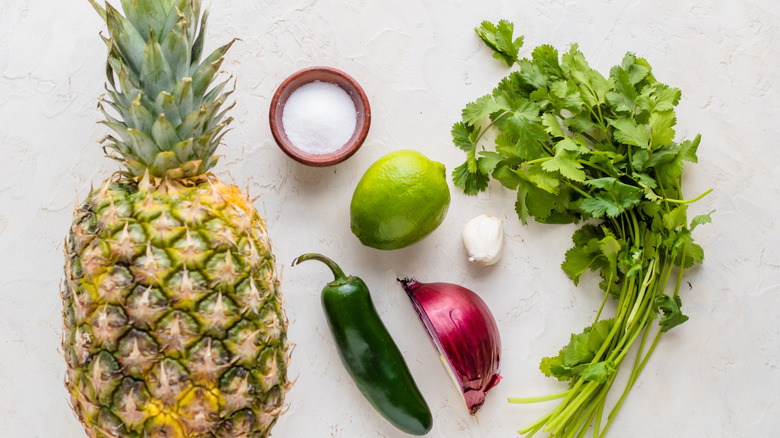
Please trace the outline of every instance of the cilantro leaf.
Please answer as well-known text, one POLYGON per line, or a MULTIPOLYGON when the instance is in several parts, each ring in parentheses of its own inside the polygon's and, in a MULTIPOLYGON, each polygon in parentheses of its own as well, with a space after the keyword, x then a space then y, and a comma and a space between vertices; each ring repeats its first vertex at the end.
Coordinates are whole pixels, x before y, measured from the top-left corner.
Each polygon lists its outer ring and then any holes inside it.
POLYGON ((607 259, 609 266, 610 272, 616 273, 617 269, 617 265, 618 255, 621 249, 621 243, 613 236, 610 235, 605 237, 599 241, 599 248, 603 256, 607 259))
POLYGON ((520 68, 519 76, 523 84, 530 89, 538 89, 546 87, 548 83, 549 77, 540 66, 526 59, 518 61, 520 68))
POLYGON ((623 166, 624 157, 620 154, 604 150, 593 150, 590 154, 588 162, 592 166, 602 169, 606 176, 617 178, 623 174, 616 166, 623 166))
POLYGON ((679 89, 670 87, 658 82, 643 87, 641 94, 637 98, 637 105, 641 108, 651 113, 673 110, 679 101, 681 94, 679 89))
POLYGON ((508 189, 517 190, 521 181, 525 178, 522 174, 505 163, 497 165, 492 174, 493 178, 497 180, 508 189))
POLYGON ((469 171, 468 162, 467 162, 453 169, 452 176, 454 185, 464 190, 467 195, 474 195, 486 189, 489 181, 489 176, 478 172, 473 173, 469 171))
POLYGON ((614 361, 599 361, 601 362, 590 363, 582 372, 581 376, 584 381, 595 381, 599 383, 606 383, 610 376, 616 372, 616 366, 614 361))
POLYGON ((542 116, 542 123, 546 130, 551 136, 556 137, 565 137, 560 124, 555 114, 545 112, 542 116))
POLYGON ((591 225, 584 225, 573 234, 572 239, 575 245, 566 252, 564 261, 561 266, 563 271, 571 278, 575 285, 578 285, 579 277, 593 265, 596 258, 600 256, 602 252, 599 241, 603 238, 603 232, 599 229, 591 225))
POLYGON ((691 222, 690 229, 692 231, 699 225, 705 224, 707 223, 711 223, 712 219, 711 216, 713 212, 714 214, 714 210, 706 214, 700 215, 695 216, 692 220, 691 222))
POLYGON ((467 151, 467 158, 466 163, 468 170, 470 173, 474 173, 478 172, 477 160, 476 155, 476 148, 470 149, 472 150, 467 151))
POLYGON ((515 203, 515 210, 517 214, 523 225, 527 225, 527 221, 531 214, 526 201, 528 197, 529 189, 529 185, 525 184, 517 184, 517 199, 515 203))
POLYGON ((630 252, 625 252, 621 254, 618 263, 618 269, 626 279, 637 275, 642 272, 643 265, 640 251, 635 248, 630 252))
POLYGON ((573 132, 582 133, 588 131, 596 126, 595 122, 592 120, 589 114, 578 114, 564 120, 563 123, 569 130, 573 132))
POLYGON ((606 96, 608 103, 614 108, 616 112, 631 113, 635 110, 638 93, 631 80, 628 71, 618 66, 614 66, 610 73, 610 79, 615 83, 615 91, 608 92, 606 96))
POLYGON ((601 218, 605 216, 614 218, 624 211, 625 211, 626 207, 603 194, 598 194, 591 198, 583 199, 580 204, 580 208, 585 212, 596 218, 601 218))
MULTIPOLYGON (((650 152, 647 150, 638 150, 633 153, 631 163, 635 171, 641 172, 648 168, 647 164, 650 158, 650 152)), ((652 183, 655 184, 655 182, 652 183)))
POLYGON ((552 83, 549 88, 551 95, 558 99, 557 104, 557 109, 565 109, 577 114, 584 104, 579 90, 573 81, 563 80, 559 80, 552 83))
POLYGON ((497 141, 497 147, 505 148, 498 152, 511 151, 511 155, 515 155, 524 159, 531 160, 543 157, 548 155, 542 144, 550 137, 544 127, 531 121, 522 113, 515 113, 506 119, 505 124, 503 125, 505 137, 497 141))
POLYGON ((618 260, 623 247, 621 242, 612 235, 605 235, 604 231, 590 225, 582 226, 573 236, 574 246, 566 252, 565 259, 561 267, 577 286, 580 276, 588 270, 601 270, 602 277, 609 277, 611 272, 616 277, 618 260))
POLYGON ((540 364, 540 368, 548 377, 555 377, 562 381, 569 380, 582 375, 589 367, 588 376, 593 380, 601 379, 600 375, 608 375, 609 368, 608 363, 601 365, 591 364, 597 352, 608 338, 614 322, 611 318, 595 322, 592 326, 586 327, 582 333, 571 335, 569 343, 559 351, 557 356, 543 358, 540 364))
POLYGON ((598 240, 594 239, 584 246, 574 246, 566 252, 565 259, 561 266, 565 273, 571 278, 575 285, 578 285, 580 276, 588 270, 600 253, 598 245, 598 240))
POLYGON ((561 381, 569 381, 573 376, 572 372, 564 368, 562 361, 561 354, 560 352, 558 356, 546 357, 542 358, 539 369, 548 377, 554 377, 561 381))
POLYGON ((683 141, 680 146, 681 157, 685 160, 691 162, 698 162, 696 154, 701 139, 701 135, 697 135, 692 141, 690 140, 683 141))
POLYGON ((539 67, 545 74, 556 76, 562 76, 562 71, 558 59, 559 59, 558 52, 553 46, 547 45, 541 45, 532 50, 532 55, 533 63, 539 66, 539 67))
POLYGON ((504 160, 503 156, 495 152, 489 151, 480 151, 479 154, 480 156, 477 160, 477 166, 480 173, 485 175, 489 175, 494 170, 498 163, 504 160))
POLYGON ((585 181, 589 185, 603 189, 590 198, 582 199, 579 206, 582 211, 589 214, 594 217, 598 218, 606 216, 612 218, 617 216, 628 209, 638 204, 641 200, 644 192, 639 188, 620 182, 616 178, 607 177, 585 181))
POLYGON ((496 101, 492 95, 488 94, 481 97, 475 101, 468 104, 466 106, 462 111, 462 118, 464 122, 470 125, 476 125, 492 114, 503 109, 501 105, 496 101))
POLYGON ((622 118, 612 121, 612 125, 615 129, 614 135, 615 139, 625 144, 645 148, 649 147, 650 136, 645 126, 637 124, 634 120, 626 118, 622 118))
POLYGON ((538 187, 552 194, 558 194, 561 183, 560 176, 555 174, 552 174, 543 168, 544 163, 539 163, 525 167, 529 180, 535 184, 538 187))
POLYGON ((701 263, 703 260, 703 249, 693 241, 693 238, 689 229, 684 229, 677 233, 673 245, 673 253, 675 256, 674 262, 675 264, 684 268, 691 268, 695 262, 701 263), (685 257, 683 261, 683 256, 685 257))
POLYGON ((648 66, 641 64, 647 61, 637 59, 635 55, 629 52, 625 56, 620 66, 629 73, 629 82, 634 85, 637 84, 647 77, 651 70, 648 66))
POLYGON ((535 90, 529 90, 522 82, 519 71, 513 71, 499 82, 498 86, 492 91, 492 93, 496 101, 500 101, 509 108, 519 106, 521 102, 530 98, 530 93, 535 90))
POLYGON ((479 27, 475 28, 476 32, 485 44, 493 50, 495 58, 504 61, 509 67, 518 60, 518 53, 523 44, 523 36, 513 39, 514 24, 506 20, 500 20, 497 26, 488 21, 483 21, 479 27))
POLYGON ((579 154, 586 154, 590 152, 590 151, 585 144, 583 144, 582 138, 578 137, 576 138, 572 138, 567 136, 555 144, 554 148, 556 151, 561 150, 575 152, 579 154))
POLYGON ((687 209, 687 205, 683 204, 675 208, 668 212, 663 215, 663 224, 665 228, 670 230, 674 230, 680 227, 685 227, 687 224, 686 215, 687 209))
POLYGON ((584 181, 586 177, 586 173, 582 170, 583 166, 578 162, 579 154, 575 151, 570 150, 563 148, 556 148, 555 155, 549 160, 542 163, 542 168, 549 172, 553 172, 558 171, 563 176, 569 179, 580 182, 584 181))
POLYGON ((661 146, 668 144, 674 139, 675 132, 672 128, 676 123, 676 118, 672 110, 651 113, 649 121, 651 132, 651 147, 655 148, 661 146))
POLYGON ((451 134, 453 138, 453 143, 461 149, 467 152, 475 148, 475 145, 472 138, 472 135, 475 131, 473 127, 462 122, 456 122, 451 129, 451 134))
POLYGON ((663 317, 658 321, 662 332, 666 332, 675 327, 685 322, 689 319, 688 316, 684 315, 681 310, 682 302, 678 294, 673 297, 665 294, 658 297, 655 303, 657 309, 663 312, 663 317))
MULTIPOLYGON (((553 99, 549 92, 549 90, 546 86, 541 88, 534 90, 530 93, 528 99, 532 102, 536 103, 541 110, 546 110, 550 106, 553 99)), ((544 114, 550 114, 545 112, 544 114)))
POLYGON ((606 94, 611 90, 610 82, 597 71, 590 68, 582 53, 579 50, 576 44, 571 46, 569 53, 563 55, 563 62, 564 70, 568 69, 568 73, 574 79, 581 94, 582 98, 586 105, 593 107, 606 103, 606 94))
POLYGON ((558 198, 553 194, 541 189, 529 182, 523 182, 528 186, 527 189, 528 196, 525 201, 526 206, 530 215, 540 222, 544 222, 550 217, 558 202, 558 198))
POLYGON ((673 110, 678 103, 681 96, 681 91, 677 88, 669 87, 665 85, 660 85, 655 94, 655 104, 654 111, 658 112, 669 111, 673 110))

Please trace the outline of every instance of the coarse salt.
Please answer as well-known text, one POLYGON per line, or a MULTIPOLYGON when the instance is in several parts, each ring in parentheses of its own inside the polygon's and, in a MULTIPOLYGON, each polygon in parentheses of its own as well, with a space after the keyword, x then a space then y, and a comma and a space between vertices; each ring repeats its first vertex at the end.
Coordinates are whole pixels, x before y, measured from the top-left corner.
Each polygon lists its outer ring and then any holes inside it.
POLYGON ((291 93, 283 108, 282 121, 286 135, 291 142, 300 150, 307 153, 322 155, 337 151, 344 146, 354 133, 357 123, 357 110, 350 96, 340 86, 327 82, 315 81, 301 86, 291 93))

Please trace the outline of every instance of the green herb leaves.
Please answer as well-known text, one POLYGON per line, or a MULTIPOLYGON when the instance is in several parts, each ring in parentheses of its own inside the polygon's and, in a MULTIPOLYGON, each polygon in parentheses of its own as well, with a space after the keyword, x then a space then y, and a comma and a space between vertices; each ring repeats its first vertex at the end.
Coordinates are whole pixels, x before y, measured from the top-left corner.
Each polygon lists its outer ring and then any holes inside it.
POLYGON ((514 25, 510 22, 506 20, 500 20, 497 26, 487 21, 483 21, 475 30, 485 44, 495 52, 493 57, 504 61, 509 66, 516 62, 519 50, 523 43, 523 37, 513 38, 514 25))
POLYGON ((662 331, 665 332, 678 325, 683 323, 688 320, 688 317, 683 314, 681 310, 682 303, 680 298, 677 294, 673 297, 666 295, 661 295, 656 300, 656 304, 659 310, 663 311, 663 316, 659 322, 662 331))
POLYGON ((579 206, 582 211, 591 215, 592 217, 601 218, 605 217, 614 218, 638 204, 643 196, 643 191, 638 187, 620 182, 619 180, 613 177, 605 177, 601 178, 597 178, 586 181, 589 186, 599 189, 594 192, 592 196, 582 199, 579 206))
POLYGON ((452 129, 454 143, 467 153, 467 163, 454 171, 454 183, 469 195, 484 190, 492 176, 508 187, 524 192, 518 198, 518 213, 524 224, 530 215, 542 222, 576 221, 581 218, 614 218, 629 208, 636 207, 643 198, 654 202, 669 197, 668 193, 677 191, 684 161, 695 162, 700 136, 677 145, 674 141, 676 118, 673 110, 680 98, 680 90, 655 81, 648 62, 630 53, 605 77, 590 67, 576 44, 560 57, 554 47, 543 45, 533 50, 531 59, 518 59, 517 54, 523 38, 511 39, 512 24, 502 20, 497 26, 486 22, 476 29, 478 34, 495 52, 495 56, 520 68, 503 79, 492 92, 465 106, 461 120, 452 129), (478 163, 486 145, 479 144, 485 131, 496 128, 495 155, 482 166, 478 163), (528 204, 536 204, 549 201, 564 209, 552 219, 549 215, 556 209, 528 208, 528 204), (604 177, 612 178, 608 187, 593 181, 604 177), (542 190, 530 190, 523 182, 542 190), (572 190, 560 191, 563 186, 572 190))
POLYGON ((549 377, 554 377, 562 381, 567 381, 580 376, 585 380, 591 380, 604 383, 611 374, 616 370, 614 362, 606 361, 592 362, 598 353, 603 353, 602 346, 607 339, 614 324, 614 320, 601 320, 588 327, 580 334, 572 334, 568 345, 561 350, 557 356, 543 358, 540 365, 540 370, 549 377))
MULTIPOLYGON (((453 172, 453 183, 469 195, 485 190, 492 178, 517 193, 516 212, 524 225, 530 217, 541 223, 571 223, 583 220, 589 221, 573 234, 573 247, 567 251, 561 267, 576 285, 589 269, 600 274, 604 300, 593 324, 579 334, 572 334, 569 343, 555 356, 543 358, 539 367, 545 375, 570 382, 570 390, 558 396, 565 398, 550 414, 520 432, 533 434, 543 428, 554 437, 584 436, 593 424, 595 436, 603 436, 662 334, 688 320, 681 310, 680 284, 684 270, 703 260, 703 249, 693 241, 692 231, 699 225, 711 222, 711 213, 687 221, 688 206, 708 193, 687 201, 682 195, 682 176, 685 162, 695 162, 701 136, 675 143, 677 118, 674 109, 681 97, 681 91, 657 81, 648 62, 629 53, 605 76, 590 67, 576 43, 561 55, 552 45, 537 46, 528 58, 518 58, 523 37, 513 38, 513 24, 502 20, 496 25, 485 21, 475 31, 494 52, 494 57, 515 68, 492 91, 464 107, 461 119, 452 128, 453 141, 466 155, 466 161, 453 172), (603 430, 600 425, 607 394, 628 351, 640 339, 638 353, 623 393, 603 430), (599 319, 609 297, 616 299, 614 318, 599 319), (495 145, 484 144, 483 136, 494 130, 495 145)), ((518 403, 547 400, 551 397, 512 400, 518 403)))

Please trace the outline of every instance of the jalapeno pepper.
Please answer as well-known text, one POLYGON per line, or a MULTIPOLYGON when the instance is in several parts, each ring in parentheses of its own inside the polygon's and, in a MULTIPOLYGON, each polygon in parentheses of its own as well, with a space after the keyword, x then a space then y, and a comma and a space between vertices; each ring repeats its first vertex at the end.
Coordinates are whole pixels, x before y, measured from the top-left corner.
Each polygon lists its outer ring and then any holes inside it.
POLYGON ((321 298, 326 317, 342 363, 363 395, 382 416, 399 429, 412 435, 423 435, 430 431, 432 424, 432 415, 412 376, 400 351, 381 320, 372 302, 368 288, 362 279, 354 276, 346 276, 337 264, 323 255, 311 253, 302 255, 293 261, 293 265, 309 260, 318 260, 329 267, 335 278, 323 288, 321 298))

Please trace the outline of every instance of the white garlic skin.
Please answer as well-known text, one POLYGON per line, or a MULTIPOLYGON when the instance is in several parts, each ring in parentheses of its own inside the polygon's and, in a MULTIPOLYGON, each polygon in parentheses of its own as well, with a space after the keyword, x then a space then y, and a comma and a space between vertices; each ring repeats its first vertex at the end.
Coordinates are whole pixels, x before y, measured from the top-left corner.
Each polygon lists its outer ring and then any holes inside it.
POLYGON ((500 260, 502 253, 504 236, 503 227, 503 220, 487 214, 483 214, 472 219, 464 226, 462 234, 463 243, 468 253, 469 261, 475 261, 485 265, 492 265, 500 260))

